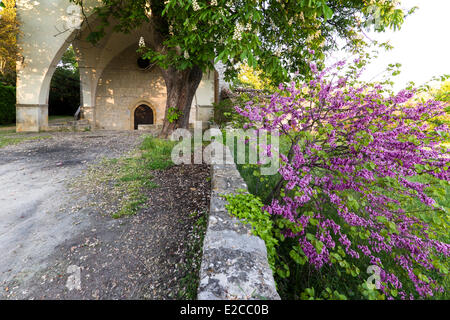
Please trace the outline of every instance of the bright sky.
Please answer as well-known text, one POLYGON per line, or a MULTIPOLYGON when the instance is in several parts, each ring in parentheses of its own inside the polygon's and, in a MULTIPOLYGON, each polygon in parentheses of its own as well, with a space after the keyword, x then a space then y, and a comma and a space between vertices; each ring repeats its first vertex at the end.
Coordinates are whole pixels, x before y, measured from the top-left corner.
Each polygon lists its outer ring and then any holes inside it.
POLYGON ((410 81, 414 81, 417 86, 429 81, 432 77, 450 73, 450 0, 401 0, 402 7, 409 8, 416 6, 419 7, 414 14, 406 18, 401 30, 395 32, 390 30, 384 33, 370 33, 368 37, 384 42, 389 40, 394 49, 387 52, 383 51, 379 53, 379 58, 372 63, 368 68, 364 79, 369 79, 378 74, 387 67, 388 63, 402 63, 401 74, 394 78, 396 91, 402 88, 410 81))

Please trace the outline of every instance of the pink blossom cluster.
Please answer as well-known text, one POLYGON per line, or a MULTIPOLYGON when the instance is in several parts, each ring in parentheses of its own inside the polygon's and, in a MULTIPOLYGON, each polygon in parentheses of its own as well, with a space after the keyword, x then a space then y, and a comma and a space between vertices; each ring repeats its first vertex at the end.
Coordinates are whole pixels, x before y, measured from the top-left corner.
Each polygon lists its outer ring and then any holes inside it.
MULTIPOLYGON (((444 105, 436 100, 410 103, 416 92, 403 90, 394 95, 388 93, 380 84, 357 84, 349 79, 332 73, 336 67, 342 67, 345 63, 341 62, 335 66, 320 72, 315 65, 310 66, 315 76, 310 82, 299 85, 293 83, 287 86, 282 84, 268 102, 249 103, 242 107, 236 106, 236 112, 249 119, 247 127, 276 131, 291 142, 291 149, 285 154, 280 154, 281 166, 279 170, 283 182, 281 191, 265 209, 275 217, 281 217, 301 227, 300 232, 287 229, 283 231, 285 236, 297 239, 300 247, 310 263, 318 268, 332 263, 330 255, 338 246, 344 249, 346 254, 354 259, 368 259, 371 263, 383 268, 382 257, 391 256, 413 283, 419 296, 425 297, 443 289, 432 279, 419 279, 414 270, 425 270, 440 273, 431 261, 439 256, 449 257, 450 245, 430 238, 429 226, 415 215, 407 212, 402 207, 402 198, 416 198, 430 208, 430 216, 437 209, 435 200, 426 194, 427 185, 410 181, 409 177, 426 174, 440 180, 450 181, 450 171, 449 150, 441 147, 442 137, 449 134, 449 128, 444 125, 430 130, 427 120, 444 114, 444 105), (368 235, 361 238, 350 235, 349 230, 353 228, 368 235), (326 204, 334 207, 337 217, 331 217, 324 208, 326 204), (322 245, 318 250, 310 236, 311 231, 322 245), (303 213, 312 208, 313 214, 308 216, 303 213)), ((403 298, 413 297, 402 290, 403 285, 395 274, 382 271, 382 289, 388 298, 392 298, 389 288, 399 290, 398 297, 403 298)))

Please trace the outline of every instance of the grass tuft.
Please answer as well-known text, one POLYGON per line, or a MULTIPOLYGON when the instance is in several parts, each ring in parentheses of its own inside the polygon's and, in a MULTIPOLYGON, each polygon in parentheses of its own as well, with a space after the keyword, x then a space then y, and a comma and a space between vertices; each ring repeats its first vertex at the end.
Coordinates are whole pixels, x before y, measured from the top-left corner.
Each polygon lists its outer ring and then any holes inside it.
POLYGON ((98 205, 105 208, 106 214, 110 214, 114 218, 119 218, 137 213, 147 201, 146 193, 150 190, 159 187, 153 180, 153 174, 155 170, 164 170, 172 166, 171 155, 171 151, 174 143, 170 141, 158 139, 151 136, 145 136, 139 148, 127 156, 116 159, 106 159, 99 163, 91 167, 81 183, 84 184, 84 189, 97 194, 102 198, 104 203, 98 205))

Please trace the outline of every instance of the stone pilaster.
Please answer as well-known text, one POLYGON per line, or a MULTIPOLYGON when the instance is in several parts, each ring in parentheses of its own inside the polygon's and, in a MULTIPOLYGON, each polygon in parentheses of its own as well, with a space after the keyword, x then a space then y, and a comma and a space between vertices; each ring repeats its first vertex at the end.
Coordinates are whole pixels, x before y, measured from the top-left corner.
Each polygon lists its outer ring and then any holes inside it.
POLYGON ((16 132, 37 132, 44 131, 48 129, 48 105, 32 104, 16 104, 16 132))

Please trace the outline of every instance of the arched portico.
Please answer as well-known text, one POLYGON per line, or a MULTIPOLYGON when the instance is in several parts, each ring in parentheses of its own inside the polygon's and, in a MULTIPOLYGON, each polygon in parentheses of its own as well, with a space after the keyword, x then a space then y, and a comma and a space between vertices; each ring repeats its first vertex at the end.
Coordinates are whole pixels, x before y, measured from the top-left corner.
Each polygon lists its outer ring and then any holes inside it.
MULTIPOLYGON (((67 22, 71 19, 69 7, 74 5, 68 0, 17 0, 17 11, 21 24, 21 35, 18 40, 21 58, 17 66, 17 92, 16 109, 17 113, 16 126, 18 132, 32 132, 43 131, 48 128, 48 99, 51 79, 59 61, 69 45, 72 44, 76 53, 80 72, 82 117, 90 122, 92 128, 118 130, 134 130, 133 113, 127 109, 133 99, 146 99, 153 109, 155 116, 155 124, 161 124, 163 119, 166 95, 166 89, 160 73, 154 68, 150 70, 136 70, 136 61, 125 59, 135 55, 140 36, 149 37, 148 28, 144 26, 127 34, 112 32, 113 24, 106 29, 106 35, 95 45, 84 40, 98 22, 92 13, 95 6, 101 4, 101 0, 84 0, 84 5, 90 28, 84 23, 80 29, 67 29, 67 22), (125 50, 129 50, 128 55, 121 56, 125 50), (114 116, 107 111, 114 110, 114 116)), ((199 86, 191 113, 191 122, 196 121, 196 105, 209 106, 214 102, 214 79, 207 73, 199 86)))
MULTIPOLYGON (((16 122, 17 131, 38 131, 45 130, 48 126, 48 98, 51 78, 64 52, 79 32, 76 28, 67 28, 73 24, 68 23, 70 15, 69 7, 74 4, 67 0, 42 0, 38 1, 18 0, 16 3, 18 16, 21 22, 21 33, 18 38, 19 54, 20 58, 17 64, 17 77, 16 104, 17 117, 16 122)), ((93 6, 99 2, 95 0, 87 0, 86 5, 86 15, 89 17, 93 11, 93 6)))

